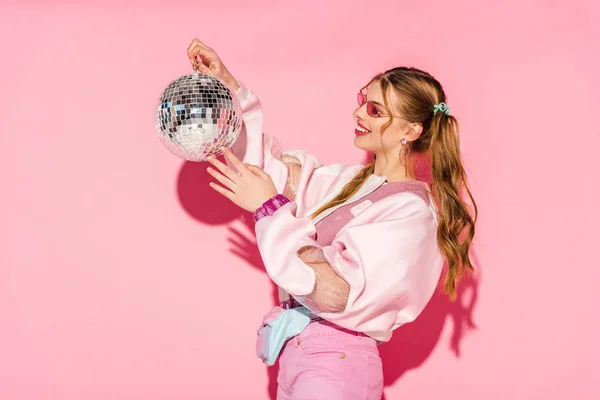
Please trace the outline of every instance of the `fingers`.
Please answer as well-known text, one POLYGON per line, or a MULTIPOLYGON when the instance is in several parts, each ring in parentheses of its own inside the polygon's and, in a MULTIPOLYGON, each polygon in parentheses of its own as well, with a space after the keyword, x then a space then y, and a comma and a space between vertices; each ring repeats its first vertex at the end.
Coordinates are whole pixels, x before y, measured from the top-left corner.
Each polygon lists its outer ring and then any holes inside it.
POLYGON ((216 54, 213 49, 207 46, 198 39, 196 37, 190 44, 188 47, 187 52, 189 57, 192 58, 196 56, 200 51, 204 51, 206 53, 211 52, 216 54))
POLYGON ((230 189, 230 190, 234 191, 235 189, 236 184, 231 180, 209 167, 208 169, 207 167, 207 172, 214 178, 223 185, 230 189))
POLYGON ((189 54, 191 49, 196 45, 198 44, 199 40, 200 39, 194 38, 191 42, 187 49, 188 54, 189 54))
POLYGON ((207 75, 213 75, 211 70, 205 65, 202 63, 197 62, 199 61, 193 61, 192 64, 193 68, 199 72, 200 72, 207 75))
POLYGON ((210 70, 202 68, 202 65, 209 67, 218 64, 219 60, 218 56, 215 51, 207 46, 203 43, 197 39, 194 39, 187 49, 188 57, 190 61, 194 68, 204 73, 210 72, 210 70), (201 61, 199 63, 198 57, 201 61))
POLYGON ((214 63, 216 55, 208 50, 202 47, 196 45, 188 52, 188 56, 192 64, 194 63, 203 64, 208 67, 212 63, 214 63))
POLYGON ((215 157, 216 158, 211 158, 207 160, 209 162, 216 168, 224 175, 232 181, 232 182, 237 184, 239 180, 239 175, 232 170, 225 164, 220 161, 215 157))
POLYGON ((240 161, 229 148, 222 147, 221 150, 223 154, 240 173, 243 177, 247 174, 248 170, 245 164, 240 161))
POLYGON ((235 195, 234 193, 218 185, 213 182, 209 182, 209 186, 222 195, 230 200, 235 203, 234 201, 235 195))
POLYGON ((254 165, 252 165, 248 166, 248 168, 251 172, 265 180, 271 179, 270 175, 269 175, 260 168, 254 165))
POLYGON ((196 45, 198 45, 205 48, 209 50, 213 50, 197 38, 194 38, 188 47, 188 53, 190 49, 196 45))

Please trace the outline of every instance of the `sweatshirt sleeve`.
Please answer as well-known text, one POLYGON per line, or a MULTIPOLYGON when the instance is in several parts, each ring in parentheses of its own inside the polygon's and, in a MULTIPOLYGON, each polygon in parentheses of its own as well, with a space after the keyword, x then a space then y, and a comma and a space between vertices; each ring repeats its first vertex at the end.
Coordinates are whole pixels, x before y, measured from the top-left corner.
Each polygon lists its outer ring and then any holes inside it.
POLYGON ((238 81, 239 86, 236 95, 241 105, 243 116, 242 130, 240 136, 231 149, 236 156, 243 162, 258 166, 270 175, 278 192, 295 201, 303 209, 307 209, 320 200, 334 181, 342 165, 326 168, 327 172, 319 171, 323 165, 315 156, 305 151, 299 150, 283 152, 281 144, 276 137, 263 133, 263 114, 260 101, 256 95, 238 81))

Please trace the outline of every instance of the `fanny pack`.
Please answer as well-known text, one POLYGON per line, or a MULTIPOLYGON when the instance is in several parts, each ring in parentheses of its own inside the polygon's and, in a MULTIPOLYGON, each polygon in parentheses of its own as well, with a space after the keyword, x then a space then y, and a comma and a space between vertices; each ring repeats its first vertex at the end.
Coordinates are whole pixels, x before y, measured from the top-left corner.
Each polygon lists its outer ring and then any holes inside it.
POLYGON ((257 355, 266 365, 271 366, 274 364, 285 342, 291 338, 299 334, 308 326, 311 321, 311 313, 306 307, 298 307, 286 309, 276 305, 263 319, 262 324, 257 333, 256 351, 257 355))

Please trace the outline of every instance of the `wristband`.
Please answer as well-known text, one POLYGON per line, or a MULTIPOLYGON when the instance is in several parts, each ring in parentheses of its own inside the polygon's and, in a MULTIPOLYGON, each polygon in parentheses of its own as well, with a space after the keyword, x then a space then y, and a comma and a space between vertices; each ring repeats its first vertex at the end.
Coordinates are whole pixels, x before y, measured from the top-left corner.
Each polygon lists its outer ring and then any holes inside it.
POLYGON ((277 195, 271 198, 264 203, 261 207, 256 210, 253 214, 254 221, 257 221, 262 218, 266 216, 270 216, 274 214, 277 209, 290 202, 288 198, 281 194, 277 194, 277 195))

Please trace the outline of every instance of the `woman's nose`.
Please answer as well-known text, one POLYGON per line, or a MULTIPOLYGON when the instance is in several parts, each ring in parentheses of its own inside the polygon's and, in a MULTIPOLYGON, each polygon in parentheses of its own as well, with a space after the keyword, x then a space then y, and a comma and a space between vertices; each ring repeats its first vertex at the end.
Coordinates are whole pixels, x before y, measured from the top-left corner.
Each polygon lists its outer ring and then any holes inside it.
POLYGON ((353 113, 353 118, 354 116, 355 120, 364 120, 364 116, 361 111, 363 107, 361 106, 360 106, 356 108, 353 113))

